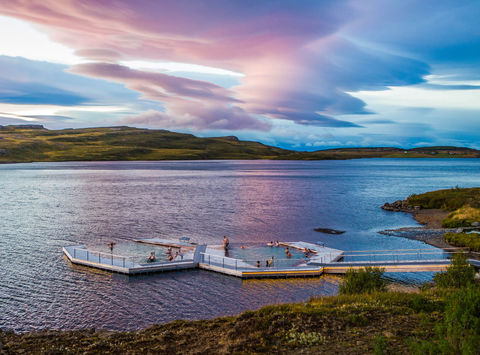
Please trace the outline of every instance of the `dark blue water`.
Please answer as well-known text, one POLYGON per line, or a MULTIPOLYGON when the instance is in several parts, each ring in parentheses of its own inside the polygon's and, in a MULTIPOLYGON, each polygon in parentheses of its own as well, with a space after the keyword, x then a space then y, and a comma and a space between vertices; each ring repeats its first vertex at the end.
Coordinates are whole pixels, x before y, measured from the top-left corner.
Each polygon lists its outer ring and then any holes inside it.
MULTIPOLYGON (((378 234, 379 230, 416 225, 408 214, 385 212, 379 208, 385 202, 403 198, 411 194, 442 188, 479 186, 480 161, 472 159, 368 159, 363 160, 306 162, 248 161, 44 163, 0 165, 0 327, 22 331, 44 328, 71 328, 92 327, 112 329, 133 329, 175 319, 197 319, 237 313, 271 303, 302 301, 312 296, 334 294, 337 289, 337 279, 330 277, 323 278, 246 281, 204 271, 191 271, 133 277, 128 277, 70 265, 62 256, 61 246, 76 244, 99 245, 114 241, 120 243, 142 237, 176 238, 186 235, 199 242, 220 243, 222 235, 228 235, 232 242, 243 243, 275 240, 292 241, 323 241, 328 246, 345 250, 389 249, 426 247, 424 243, 378 234), (343 235, 324 235, 313 231, 317 226, 345 230, 343 235)), ((398 279, 408 282, 421 282, 430 278, 432 274, 401 274, 398 279)))

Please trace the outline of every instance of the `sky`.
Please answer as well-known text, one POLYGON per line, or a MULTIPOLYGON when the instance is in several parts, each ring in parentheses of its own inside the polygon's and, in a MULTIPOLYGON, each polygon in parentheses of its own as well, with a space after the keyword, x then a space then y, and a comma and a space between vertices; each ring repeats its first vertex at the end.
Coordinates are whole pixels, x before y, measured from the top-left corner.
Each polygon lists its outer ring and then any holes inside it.
POLYGON ((125 125, 192 133, 198 136, 235 135, 240 138, 296 150, 314 150, 337 147, 390 146, 409 148, 420 146, 451 145, 480 148, 480 1, 344 0, 261 0, 161 0, 81 0, 0 0, 0 124, 42 124, 51 129, 125 125))

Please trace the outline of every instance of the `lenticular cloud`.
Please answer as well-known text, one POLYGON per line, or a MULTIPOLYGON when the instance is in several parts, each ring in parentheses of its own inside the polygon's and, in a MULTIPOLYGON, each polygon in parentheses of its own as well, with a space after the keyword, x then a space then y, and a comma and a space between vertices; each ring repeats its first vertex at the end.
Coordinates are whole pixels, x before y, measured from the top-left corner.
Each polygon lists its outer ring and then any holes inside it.
POLYGON ((52 39, 75 49, 76 55, 97 62, 73 66, 71 72, 122 83, 130 89, 141 93, 143 98, 161 103, 165 111, 151 110, 124 118, 126 122, 148 124, 154 126, 206 129, 240 129, 269 130, 274 120, 287 120, 303 125, 334 127, 355 127, 359 124, 335 118, 340 115, 357 114, 369 114, 364 102, 347 93, 359 89, 382 89, 390 85, 406 85, 420 82, 429 69, 426 64, 394 52, 368 47, 345 36, 342 31, 352 23, 356 23, 359 10, 347 1, 188 1, 184 0, 166 1, 59 1, 47 0, 38 1, 4 0, 0 9, 1 13, 23 19, 42 27, 52 39), (170 61, 205 65, 244 73, 239 85, 227 89, 206 81, 188 79, 160 73, 137 70, 118 64, 119 60, 127 64, 129 60, 170 61))

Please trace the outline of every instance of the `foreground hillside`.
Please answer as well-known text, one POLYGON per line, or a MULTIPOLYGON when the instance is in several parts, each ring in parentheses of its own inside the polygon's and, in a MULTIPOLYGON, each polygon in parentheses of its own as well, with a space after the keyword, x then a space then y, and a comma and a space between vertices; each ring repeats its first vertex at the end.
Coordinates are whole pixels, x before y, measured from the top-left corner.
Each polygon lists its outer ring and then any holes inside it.
POLYGON ((436 297, 404 293, 385 292, 372 295, 355 295, 313 299, 307 303, 269 306, 256 311, 249 311, 235 317, 227 317, 201 321, 177 321, 135 332, 112 332, 88 330, 62 332, 58 331, 46 331, 26 334, 0 333, 0 339, 7 354, 22 351, 26 353, 64 354, 98 353, 109 354, 142 354, 155 353, 176 354, 293 353, 363 354, 372 352, 379 342, 387 351, 397 353, 409 353, 410 343, 428 339, 434 336, 434 325, 440 320, 444 302, 436 297))
POLYGON ((147 160, 188 160, 211 159, 271 159, 304 160, 345 159, 380 157, 480 157, 480 151, 468 148, 446 147, 433 147, 405 150, 398 148, 357 148, 331 149, 312 152, 298 152, 265 145, 259 142, 241 141, 234 136, 224 137, 201 138, 188 134, 177 133, 164 130, 153 130, 124 127, 91 128, 79 129, 47 130, 41 126, 25 125, 23 126, 0 126, 0 163, 44 161, 147 160))
POLYGON ((11 354, 23 353, 50 354, 253 354, 261 353, 304 354, 363 354, 367 353, 384 354, 477 354, 480 347, 480 287, 475 280, 475 271, 467 262, 463 254, 458 254, 446 272, 434 276, 434 284, 417 293, 393 291, 388 292, 380 269, 367 268, 362 271, 348 271, 339 290, 341 295, 337 296, 311 299, 305 303, 268 306, 256 311, 248 311, 238 316, 196 321, 176 321, 133 332, 110 332, 91 329, 75 331, 44 331, 22 334, 0 330, 0 353, 11 354))
POLYGON ((464 254, 456 254, 446 272, 434 275, 434 283, 417 293, 393 291, 388 292, 382 270, 373 268, 347 272, 339 288, 340 296, 311 299, 305 303, 268 306, 256 311, 248 311, 238 316, 196 321, 176 321, 133 332, 112 332, 91 330, 67 331, 42 331, 35 333, 17 334, 10 331, 0 332, 0 353, 10 354, 23 353, 50 354, 153 354, 161 353, 176 354, 251 354, 255 353, 310 354, 362 354, 367 353, 394 354, 477 354, 480 347, 480 286, 475 277, 475 270, 469 264, 464 254))

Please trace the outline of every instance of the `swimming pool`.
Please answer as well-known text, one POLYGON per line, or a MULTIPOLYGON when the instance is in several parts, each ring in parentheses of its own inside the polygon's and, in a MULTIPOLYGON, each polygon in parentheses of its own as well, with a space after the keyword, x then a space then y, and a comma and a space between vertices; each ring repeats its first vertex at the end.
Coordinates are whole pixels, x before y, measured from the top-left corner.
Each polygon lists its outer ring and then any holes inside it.
MULTIPOLYGON (((158 246, 149 244, 137 243, 133 243, 118 243, 114 245, 112 253, 115 255, 126 257, 132 262, 141 263, 146 263, 149 256, 151 252, 155 252, 156 261, 159 262, 165 261, 169 261, 166 247, 158 246)), ((111 251, 108 245, 93 245, 90 249, 101 252, 106 253, 111 253, 111 251)), ((172 248, 172 255, 174 256, 178 249, 179 248, 172 248)))
POLYGON ((273 256, 273 262, 272 267, 290 267, 298 265, 305 262, 305 255, 298 250, 290 247, 291 258, 287 258, 284 246, 275 247, 263 246, 252 246, 246 245, 243 250, 240 245, 231 245, 228 252, 228 257, 239 259, 256 267, 258 260, 261 267, 265 267, 267 259, 269 261, 273 256))

